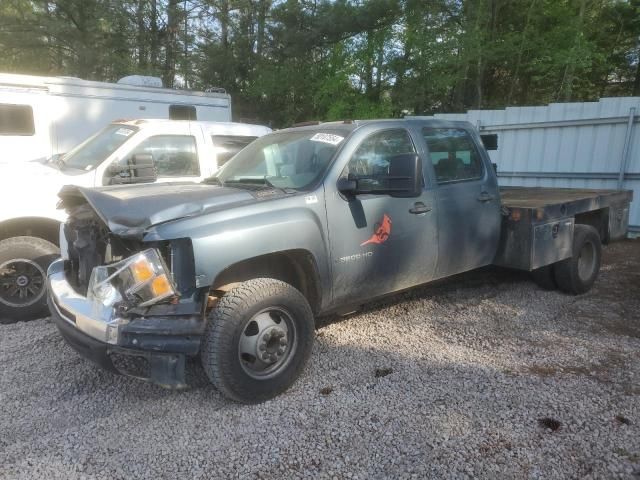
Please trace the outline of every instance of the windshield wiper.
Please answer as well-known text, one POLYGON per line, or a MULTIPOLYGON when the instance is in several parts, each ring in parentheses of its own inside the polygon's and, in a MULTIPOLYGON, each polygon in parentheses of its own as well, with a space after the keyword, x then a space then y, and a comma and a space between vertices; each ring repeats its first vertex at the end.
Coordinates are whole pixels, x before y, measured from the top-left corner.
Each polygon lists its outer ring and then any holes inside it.
POLYGON ((258 185, 263 185, 272 188, 279 188, 274 185, 268 180, 266 175, 260 178, 250 177, 239 177, 241 178, 227 180, 225 183, 228 184, 235 184, 258 185))
POLYGON ((64 160, 63 159, 63 155, 59 155, 52 163, 59 169, 57 170, 62 170, 62 167, 65 166, 64 160))

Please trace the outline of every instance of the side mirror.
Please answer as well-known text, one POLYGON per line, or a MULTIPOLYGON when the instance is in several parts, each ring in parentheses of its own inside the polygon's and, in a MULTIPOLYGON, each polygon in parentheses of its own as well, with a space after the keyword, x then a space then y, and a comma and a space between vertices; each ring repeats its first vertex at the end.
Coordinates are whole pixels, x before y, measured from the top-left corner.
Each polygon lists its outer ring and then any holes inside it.
POLYGON ((396 197, 417 197, 421 195, 423 188, 422 165, 421 157, 417 154, 400 154, 391 158, 389 168, 388 186, 390 195, 396 197))
POLYGON ((391 158, 389 162, 388 173, 383 175, 365 176, 356 177, 350 174, 348 178, 339 178, 337 185, 338 191, 347 196, 354 196, 358 194, 368 194, 389 195, 393 197, 417 197, 421 195, 423 186, 422 169, 422 161, 420 156, 416 154, 400 154, 391 158))
POLYGON ((482 142, 484 146, 487 151, 493 151, 498 150, 498 135, 496 134, 483 134, 481 135, 480 135, 482 142))
POLYGON ((337 184, 337 188, 339 192, 347 196, 351 196, 357 194, 357 181, 351 174, 348 178, 343 177, 338 180, 337 184))
POLYGON ((121 165, 115 164, 109 167, 107 171, 109 178, 108 184, 113 185, 120 184, 151 183, 157 181, 157 173, 152 154, 139 153, 134 155, 128 160, 126 165, 121 165))

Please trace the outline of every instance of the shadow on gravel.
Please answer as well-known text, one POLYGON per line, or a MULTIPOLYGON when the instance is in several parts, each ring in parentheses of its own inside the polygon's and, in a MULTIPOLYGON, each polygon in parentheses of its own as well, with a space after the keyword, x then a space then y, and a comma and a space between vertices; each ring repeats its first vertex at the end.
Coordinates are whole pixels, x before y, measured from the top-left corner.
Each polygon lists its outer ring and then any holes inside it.
MULTIPOLYGON (((486 294, 490 297, 495 297, 501 287, 527 283, 534 289, 539 289, 532 281, 528 273, 492 266, 482 268, 442 279, 398 293, 393 293, 364 305, 358 310, 345 316, 335 315, 324 316, 317 319, 317 328, 321 328, 336 322, 346 320, 356 315, 371 312, 375 312, 390 306, 417 299, 432 299, 436 301, 455 301, 455 296, 460 294, 467 290, 482 288, 487 290, 486 294)), ((475 298, 484 298, 474 291, 475 298)))
POLYGON ((103 371, 77 355, 46 321, 3 326, 0 338, 0 478, 176 478, 258 478, 330 477, 386 478, 415 475, 419 478, 632 478, 632 472, 640 470, 639 351, 638 338, 596 328, 619 302, 630 308, 637 299, 625 287, 640 269, 640 248, 630 258, 628 247, 588 295, 573 299, 557 293, 538 291, 525 274, 495 269, 472 272, 376 302, 344 322, 321 323, 310 364, 296 384, 286 393, 261 405, 247 406, 226 401, 210 384, 196 360, 189 363, 190 390, 175 392, 103 371))

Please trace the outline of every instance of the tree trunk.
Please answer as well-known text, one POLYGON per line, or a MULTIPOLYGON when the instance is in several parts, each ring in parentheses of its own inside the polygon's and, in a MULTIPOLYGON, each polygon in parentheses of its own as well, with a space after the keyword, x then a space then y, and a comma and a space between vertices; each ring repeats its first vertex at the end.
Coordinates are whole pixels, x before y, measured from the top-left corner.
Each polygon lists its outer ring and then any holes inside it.
POLYGON ((147 51, 147 33, 145 23, 145 14, 144 7, 147 0, 138 0, 136 8, 137 37, 136 41, 137 45, 138 61, 138 66, 140 70, 144 72, 146 69, 148 64, 147 51))
POLYGON ((183 37, 183 61, 182 59, 183 66, 184 88, 189 88, 190 83, 189 80, 189 59, 188 42, 189 38, 188 33, 188 21, 187 4, 187 0, 184 0, 183 9, 183 20, 184 24, 183 37))
POLYGON ((160 34, 158 24, 158 15, 157 0, 150 0, 151 6, 150 30, 151 34, 150 43, 150 62, 155 74, 158 74, 159 66, 160 34))
POLYGON ((164 86, 169 88, 173 87, 175 79, 177 50, 177 35, 179 24, 178 4, 179 0, 169 0, 167 7, 167 24, 165 36, 165 61, 162 76, 164 86))
POLYGON ((478 49, 476 65, 476 108, 481 109, 483 101, 483 84, 484 70, 482 54, 483 56, 483 46, 482 44, 483 40, 481 32, 481 13, 483 10, 484 6, 482 1, 480 1, 477 7, 477 12, 475 29, 476 39, 478 45, 478 49))
POLYGON ((364 74, 365 78, 365 88, 367 96, 371 96, 373 89, 373 57, 374 53, 373 40, 373 31, 366 31, 366 46, 364 64, 365 62, 365 70, 364 74))
POLYGON ((513 78, 511 79, 509 91, 506 104, 508 106, 511 104, 512 98, 516 84, 519 82, 519 73, 523 55, 527 39, 527 33, 529 26, 531 18, 532 13, 536 2, 536 0, 531 0, 529 8, 527 12, 520 45, 514 73, 513 78))
POLYGON ((262 56, 264 48, 266 24, 266 18, 267 12, 270 7, 270 1, 266 0, 260 0, 258 10, 257 29, 256 52, 259 60, 262 56))
POLYGON ((227 51, 229 44, 228 40, 229 36, 228 34, 229 18, 229 5, 228 0, 221 0, 219 10, 219 19, 221 26, 221 43, 224 50, 227 51))
MULTIPOLYGON (((640 62, 637 63, 635 77, 633 86, 632 95, 635 96, 640 96, 640 62)), ((638 54, 640 57, 640 47, 637 52, 637 56, 638 54)))
POLYGON ((575 70, 576 56, 579 54, 578 49, 580 47, 584 20, 584 15, 586 7, 586 0, 580 0, 580 5, 578 15, 578 22, 574 46, 571 53, 570 58, 566 65, 559 93, 565 101, 571 101, 572 97, 572 89, 574 78, 575 70))

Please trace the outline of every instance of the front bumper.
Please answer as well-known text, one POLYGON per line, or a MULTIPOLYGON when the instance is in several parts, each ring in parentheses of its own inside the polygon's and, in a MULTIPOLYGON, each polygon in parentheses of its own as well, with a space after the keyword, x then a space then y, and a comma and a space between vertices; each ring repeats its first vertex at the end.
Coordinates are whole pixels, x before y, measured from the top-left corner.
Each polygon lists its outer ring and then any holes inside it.
POLYGON ((153 314, 131 318, 101 318, 93 312, 91 302, 76 292, 66 280, 63 260, 56 260, 48 269, 48 304, 53 319, 66 342, 79 353, 107 370, 147 380, 169 388, 185 388, 185 364, 187 356, 194 356, 199 352, 200 342, 204 329, 204 320, 198 309, 180 309, 167 305, 148 310, 153 314))

